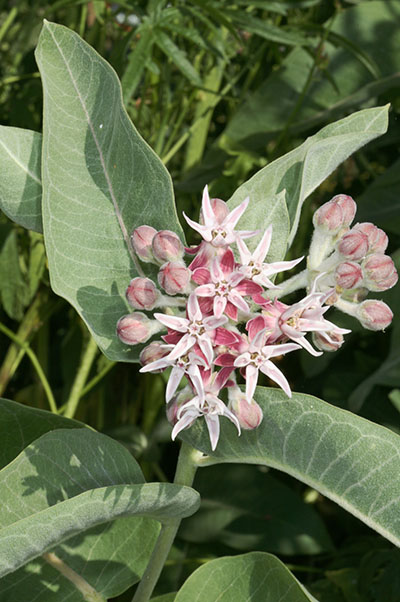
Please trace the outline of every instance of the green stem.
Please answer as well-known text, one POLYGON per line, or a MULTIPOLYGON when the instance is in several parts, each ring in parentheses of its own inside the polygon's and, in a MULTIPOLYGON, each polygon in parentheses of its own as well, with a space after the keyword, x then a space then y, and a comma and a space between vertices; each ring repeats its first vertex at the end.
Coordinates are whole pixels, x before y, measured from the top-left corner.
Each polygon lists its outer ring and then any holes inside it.
POLYGON ((87 378, 93 362, 98 352, 98 348, 96 343, 91 336, 83 353, 78 371, 71 389, 69 397, 66 403, 66 408, 64 414, 65 417, 69 418, 73 418, 77 409, 87 378))
POLYGON ((297 274, 280 284, 280 288, 276 289, 271 289, 268 293, 268 297, 271 299, 278 299, 297 290, 301 288, 306 288, 308 283, 308 270, 306 269, 301 272, 297 274))
MULTIPOLYGON (((177 532, 180 525, 181 519, 174 519, 162 526, 160 534, 147 567, 131 602, 148 602, 164 566, 177 532)), ((192 485, 197 468, 197 458, 200 453, 189 445, 183 442, 180 452, 175 476, 174 483, 188 486, 192 485)))
POLYGON ((8 14, 8 15, 0 29, 0 42, 2 41, 6 34, 8 30, 11 26, 16 17, 17 17, 18 11, 16 7, 13 7, 8 14))
POLYGON ((7 336, 15 343, 21 347, 29 357, 42 385, 48 400, 49 405, 52 412, 58 414, 57 406, 50 386, 38 359, 35 354, 26 341, 22 341, 9 329, 4 325, 0 323, 0 331, 4 333, 7 336))

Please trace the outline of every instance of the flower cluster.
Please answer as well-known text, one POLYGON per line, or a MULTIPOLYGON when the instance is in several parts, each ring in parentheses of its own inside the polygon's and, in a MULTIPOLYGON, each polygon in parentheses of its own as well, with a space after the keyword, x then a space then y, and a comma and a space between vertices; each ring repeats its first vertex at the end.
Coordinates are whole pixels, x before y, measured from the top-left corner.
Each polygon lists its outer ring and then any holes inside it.
POLYGON ((131 238, 133 248, 140 259, 158 265, 158 286, 148 277, 136 277, 130 283, 126 292, 127 301, 136 311, 121 318, 117 326, 117 334, 124 343, 132 345, 147 342, 155 333, 164 331, 160 341, 152 341, 140 354, 141 372, 158 372, 171 368, 166 390, 167 416, 173 425, 172 438, 203 416, 209 432, 212 450, 216 447, 219 436, 219 418, 225 415, 238 429, 255 429, 262 421, 262 410, 253 398, 260 372, 266 375, 291 397, 290 384, 273 359, 302 348, 315 356, 339 349, 348 330, 340 328, 324 317, 332 305, 358 318, 365 327, 374 330, 384 329, 392 320, 392 311, 379 300, 364 300, 368 291, 386 290, 397 282, 397 274, 391 259, 385 253, 388 238, 384 232, 372 224, 358 224, 349 229, 357 208, 351 196, 339 195, 319 208, 314 217, 315 229, 305 269, 277 287, 274 283, 275 274, 294 268, 302 259, 270 263, 266 260, 272 237, 271 226, 264 232, 235 230, 236 226, 249 204, 248 198, 230 212, 224 200, 210 198, 206 187, 203 194, 199 223, 184 216, 189 225, 201 235, 202 241, 197 247, 185 248, 174 231, 158 231, 147 225, 137 227, 131 238), (307 296, 289 306, 278 299, 300 288, 306 288, 307 296), (258 235, 259 242, 251 252, 244 240, 258 235), (244 376, 246 385, 244 394, 237 384, 237 374, 244 376), (188 266, 184 259, 185 253, 193 257, 188 266), (156 311, 150 316, 145 313, 164 307, 164 313, 156 311), (314 347, 306 337, 311 332, 314 347), (182 378, 186 384, 180 389, 182 378))

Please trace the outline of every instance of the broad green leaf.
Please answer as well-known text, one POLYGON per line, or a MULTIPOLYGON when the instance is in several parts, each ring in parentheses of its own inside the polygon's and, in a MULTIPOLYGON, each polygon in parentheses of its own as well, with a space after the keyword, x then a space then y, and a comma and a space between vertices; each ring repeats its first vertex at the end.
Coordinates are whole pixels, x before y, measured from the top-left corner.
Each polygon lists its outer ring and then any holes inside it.
POLYGON ((279 559, 272 555, 261 552, 255 552, 233 557, 224 557, 213 560, 200 567, 190 576, 176 595, 175 602, 241 602, 245 600, 251 602, 315 602, 314 598, 308 593, 279 559))
POLYGON ((65 429, 69 428, 76 429, 85 427, 85 425, 75 420, 65 418, 47 411, 29 407, 16 402, 0 398, 0 468, 2 468, 10 462, 26 447, 36 439, 47 432, 57 429, 65 429))
POLYGON ((14 228, 8 236, 0 252, 0 292, 2 304, 5 311, 9 317, 15 320, 21 320, 24 310, 29 303, 30 299, 30 292, 28 283, 21 271, 17 236, 17 232, 14 228))
POLYGON ((398 192, 400 184, 400 160, 396 160, 384 173, 376 178, 372 183, 357 199, 358 208, 357 215, 357 221, 367 221, 372 222, 385 230, 396 234, 400 234, 400 200, 398 192))
POLYGON ((252 466, 223 465, 210 467, 203 471, 197 471, 193 487, 201 494, 201 507, 197 513, 183 522, 178 535, 188 541, 199 543, 216 540, 240 551, 264 551, 287 555, 315 554, 332 549, 332 543, 323 523, 311 505, 304 503, 296 493, 269 473, 252 466))
POLYGON ((129 311, 125 299, 125 291, 130 279, 137 274, 129 250, 129 235, 134 228, 147 223, 158 229, 171 229, 183 236, 176 213, 170 176, 160 160, 140 136, 130 121, 122 104, 120 84, 113 69, 75 33, 65 27, 45 21, 40 37, 36 55, 43 82, 44 95, 43 172, 43 222, 52 289, 72 304, 86 323, 102 351, 112 360, 136 361, 139 350, 130 348, 118 340, 115 330, 117 320, 129 311))
POLYGON ((41 159, 42 137, 39 133, 19 128, 0 126, 0 165, 2 176, 0 183, 0 209, 11 219, 24 227, 42 233, 41 199, 42 195, 41 178, 41 159))
POLYGON ((400 475, 400 437, 389 430, 351 413, 328 404, 312 396, 295 393, 290 400, 280 390, 257 387, 255 398, 263 408, 264 420, 257 430, 243 432, 239 438, 235 428, 222 419, 221 435, 215 452, 211 452, 205 425, 198 420, 194 426, 181 434, 184 439, 219 462, 263 464, 285 472, 309 485, 341 506, 396 545, 400 546, 399 499, 400 475))
MULTIPOLYGON (((274 209, 276 195, 285 190, 291 227, 288 242, 290 246, 297 230, 302 205, 304 201, 335 168, 356 150, 386 131, 388 120, 388 106, 363 110, 325 127, 294 150, 269 164, 238 188, 227 204, 232 208, 238 205, 246 196, 250 196, 250 204, 240 223, 240 229, 264 229, 270 223, 276 223, 268 217, 274 209)), ((278 221, 278 237, 281 238, 278 221)), ((252 239, 252 245, 256 244, 257 240, 252 239)))
POLYGON ((151 599, 151 602, 173 602, 175 601, 176 593, 177 592, 171 592, 151 599))
MULTIPOLYGON (((126 449, 108 437, 90 431, 79 430, 60 430, 45 434, 29 446, 10 464, 0 472, 1 492, 0 519, 2 527, 0 531, 0 575, 6 575, 49 551, 53 553, 83 578, 97 591, 108 598, 116 595, 135 582, 144 569, 158 531, 158 524, 151 521, 126 519, 135 516, 146 516, 162 520, 178 516, 186 516, 197 509, 199 501, 197 493, 190 488, 168 484, 145 484, 139 466, 126 449)), ((11 574, 6 584, 21 581, 21 572, 11 574)))

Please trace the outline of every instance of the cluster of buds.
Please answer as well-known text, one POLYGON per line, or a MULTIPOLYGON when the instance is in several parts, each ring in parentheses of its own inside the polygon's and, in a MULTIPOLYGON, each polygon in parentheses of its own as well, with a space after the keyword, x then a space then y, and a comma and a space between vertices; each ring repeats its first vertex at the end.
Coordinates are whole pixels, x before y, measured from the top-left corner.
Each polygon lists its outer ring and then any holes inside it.
POLYGON ((141 372, 159 372, 171 369, 166 391, 167 417, 173 425, 172 438, 200 417, 205 418, 213 451, 218 443, 221 416, 228 418, 238 429, 255 429, 263 419, 261 407, 253 400, 260 371, 291 397, 290 384, 273 359, 303 348, 315 356, 338 349, 349 330, 340 328, 323 316, 333 304, 357 317, 366 327, 374 330, 386 328, 392 317, 390 309, 380 301, 364 300, 368 290, 385 290, 396 283, 397 275, 391 259, 385 255, 387 236, 372 224, 358 224, 349 230, 355 211, 355 203, 350 197, 339 195, 321 207, 314 216, 315 231, 311 245, 307 268, 278 286, 273 283, 276 274, 293 268, 304 258, 270 263, 266 261, 272 235, 271 226, 264 232, 234 230, 248 205, 248 198, 230 212, 224 200, 210 198, 206 186, 203 195, 199 223, 184 216, 187 222, 203 239, 197 247, 185 248, 175 232, 156 230, 146 224, 137 228, 131 238, 133 248, 140 259, 158 266, 158 287, 150 278, 136 277, 130 283, 126 292, 127 301, 136 311, 121 318, 117 326, 117 334, 123 342, 132 345, 148 341, 154 334, 164 331, 160 340, 152 341, 140 354, 141 372), (279 298, 300 288, 306 288, 306 296, 292 305, 284 304, 279 298), (244 240, 258 235, 258 243, 251 252, 244 240), (237 374, 245 378, 245 392, 237 385, 237 374), (192 256, 190 263, 184 260, 185 253, 192 256), (314 347, 307 338, 308 333, 312 334, 314 347), (163 307, 165 312, 152 311, 163 307), (180 388, 183 379, 186 384, 180 388))

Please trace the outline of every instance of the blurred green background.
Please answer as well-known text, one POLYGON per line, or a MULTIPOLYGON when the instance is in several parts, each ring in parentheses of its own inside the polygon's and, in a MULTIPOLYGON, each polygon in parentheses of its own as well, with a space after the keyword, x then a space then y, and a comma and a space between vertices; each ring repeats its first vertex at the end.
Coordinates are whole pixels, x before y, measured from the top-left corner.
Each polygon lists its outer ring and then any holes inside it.
MULTIPOLYGON (((240 184, 265 165, 294 148, 325 125, 362 108, 391 103, 389 132, 346 160, 305 203, 299 233, 288 256, 301 256, 310 244, 312 211, 337 193, 352 194, 359 206, 356 221, 372 221, 390 235, 389 251, 400 265, 400 120, 400 2, 396 0, 294 0, 290 1, 162 0, 111 2, 77 0, 0 2, 0 124, 41 131, 42 90, 34 53, 43 18, 73 28, 112 65, 120 77, 127 110, 140 133, 165 162, 174 181, 179 215, 182 209, 197 220, 202 188, 207 182, 213 195, 227 200, 240 184)), ((201 511, 183 525, 158 591, 173 591, 194 567, 218 555, 257 549, 277 553, 322 602, 398 602, 400 598, 400 552, 338 507, 289 477, 248 466, 229 471, 216 467, 198 477, 197 485, 205 500, 201 511), (222 476, 227 487, 245 488, 247 497, 224 498, 222 476)), ((88 332, 74 310, 51 292, 41 235, 24 230, 0 216, 0 334, 1 340, 0 395, 31 406, 48 409, 48 396, 42 382, 48 382, 61 413, 70 396, 82 351, 87 346, 88 332)), ((400 432, 400 293, 398 287, 383 296, 396 315, 392 326, 385 334, 365 331, 353 320, 340 314, 329 318, 353 331, 339 352, 314 358, 303 352, 283 360, 293 390, 310 393, 400 432)), ((99 354, 95 355, 75 417, 123 442, 139 460, 148 479, 171 479, 177 454, 164 413, 165 375, 138 375, 135 364, 114 364, 99 354)))

